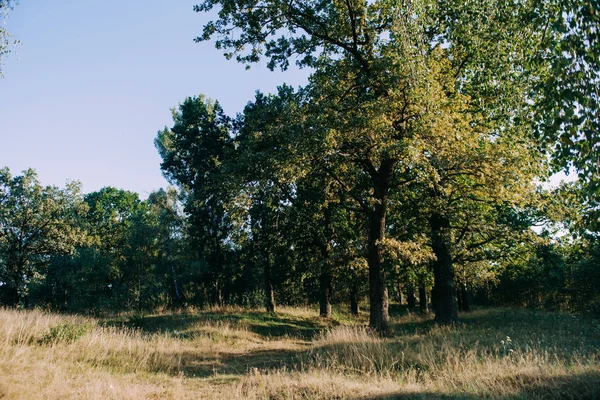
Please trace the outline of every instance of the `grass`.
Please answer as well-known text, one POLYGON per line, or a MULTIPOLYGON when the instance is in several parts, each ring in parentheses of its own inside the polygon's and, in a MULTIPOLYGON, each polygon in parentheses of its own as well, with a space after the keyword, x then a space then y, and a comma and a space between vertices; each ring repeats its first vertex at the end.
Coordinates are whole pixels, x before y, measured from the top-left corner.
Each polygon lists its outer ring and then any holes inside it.
POLYGON ((600 320, 575 315, 511 309, 483 309, 461 315, 461 324, 450 327, 439 327, 429 317, 410 314, 401 309, 393 309, 393 333, 382 339, 365 327, 366 315, 355 321, 343 312, 331 320, 318 319, 316 310, 308 308, 280 308, 276 314, 238 308, 203 311, 96 319, 31 311, 0 310, 0 399, 59 399, 70 398, 93 399, 235 399, 469 399, 484 398, 507 399, 600 399, 600 320))

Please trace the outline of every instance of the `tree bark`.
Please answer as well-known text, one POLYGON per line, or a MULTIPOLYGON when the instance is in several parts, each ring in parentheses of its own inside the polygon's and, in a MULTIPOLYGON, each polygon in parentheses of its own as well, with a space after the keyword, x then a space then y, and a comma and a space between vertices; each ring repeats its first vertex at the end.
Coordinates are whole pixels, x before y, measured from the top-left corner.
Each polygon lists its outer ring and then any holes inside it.
POLYGON ((332 314, 332 310, 331 301, 333 292, 332 287, 332 279, 331 274, 329 271, 329 261, 326 261, 321 272, 320 279, 320 297, 319 301, 320 307, 320 317, 325 318, 330 318, 332 314))
POLYGON ((387 198, 392 172, 395 162, 389 159, 384 159, 378 172, 374 177, 374 193, 375 203, 369 214, 368 258, 369 276, 370 310, 370 326, 379 332, 385 332, 389 330, 389 305, 385 271, 383 263, 383 246, 381 242, 385 239, 386 218, 387 206, 387 198))
POLYGON ((398 277, 396 286, 397 294, 397 300, 399 304, 403 304, 404 302, 404 297, 403 288, 400 280, 398 277))
POLYGON ((221 308, 224 306, 223 293, 222 285, 220 279, 216 281, 216 301, 219 308, 221 308))
POLYGON ((274 289, 272 284, 271 269, 270 258, 267 253, 265 258, 264 269, 264 274, 265 296, 265 307, 267 312, 275 312, 275 302, 274 289))
POLYGON ((432 249, 437 259, 433 262, 434 276, 434 281, 435 303, 434 309, 435 313, 435 321, 441 324, 451 324, 458 321, 455 287, 454 286, 454 271, 452 259, 446 242, 443 235, 443 229, 448 227, 449 223, 448 219, 436 213, 431 216, 430 221, 432 249))

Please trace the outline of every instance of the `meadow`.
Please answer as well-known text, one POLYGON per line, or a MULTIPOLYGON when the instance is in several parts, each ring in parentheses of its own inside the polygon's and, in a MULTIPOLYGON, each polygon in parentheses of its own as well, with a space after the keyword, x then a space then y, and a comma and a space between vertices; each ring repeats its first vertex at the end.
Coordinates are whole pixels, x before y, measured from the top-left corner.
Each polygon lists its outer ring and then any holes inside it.
POLYGON ((345 314, 335 314, 331 320, 319 319, 317 310, 309 308, 279 308, 277 314, 239 308, 229 308, 146 315, 114 315, 97 318, 64 315, 35 311, 0 310, 0 399, 231 399, 499 399, 600 399, 600 320, 579 315, 515 309, 479 309, 461 315, 461 323, 454 326, 437 326, 430 316, 422 316, 392 305, 392 332, 383 338, 366 329, 366 314, 357 319, 345 314))

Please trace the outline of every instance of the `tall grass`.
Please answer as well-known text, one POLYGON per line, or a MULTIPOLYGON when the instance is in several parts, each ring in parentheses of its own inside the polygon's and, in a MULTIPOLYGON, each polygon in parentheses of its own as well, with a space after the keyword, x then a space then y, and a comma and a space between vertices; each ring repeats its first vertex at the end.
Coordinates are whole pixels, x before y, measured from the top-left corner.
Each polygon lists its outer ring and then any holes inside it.
POLYGON ((320 320, 308 309, 287 308, 283 314, 274 315, 239 309, 147 316, 111 325, 96 319, 31 311, 0 310, 0 398, 15 399, 47 398, 134 399, 238 398, 265 399, 416 398, 512 398, 516 399, 543 398, 600 399, 600 321, 570 315, 514 310, 482 310, 461 316, 464 324, 448 327, 435 326, 427 317, 409 315, 393 318, 394 334, 382 338, 364 326, 320 320), (313 336, 297 336, 291 330, 318 327, 323 330, 313 336))

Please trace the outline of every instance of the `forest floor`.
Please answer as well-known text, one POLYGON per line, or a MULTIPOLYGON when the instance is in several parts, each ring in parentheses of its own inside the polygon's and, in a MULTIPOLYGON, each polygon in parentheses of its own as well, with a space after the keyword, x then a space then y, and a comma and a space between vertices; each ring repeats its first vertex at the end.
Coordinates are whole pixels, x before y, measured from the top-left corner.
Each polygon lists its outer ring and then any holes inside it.
POLYGON ((434 325, 431 316, 421 316, 394 305, 391 310, 393 331, 388 337, 378 337, 365 328, 367 314, 356 320, 345 314, 335 314, 331 320, 318 319, 316 308, 280 308, 276 314, 236 308, 138 316, 120 316, 100 319, 44 313, 39 311, 19 311, 0 309, 0 399, 239 399, 469 399, 486 398, 509 399, 600 399, 600 320, 576 315, 517 309, 480 309, 460 315, 461 323, 450 328, 434 325))

